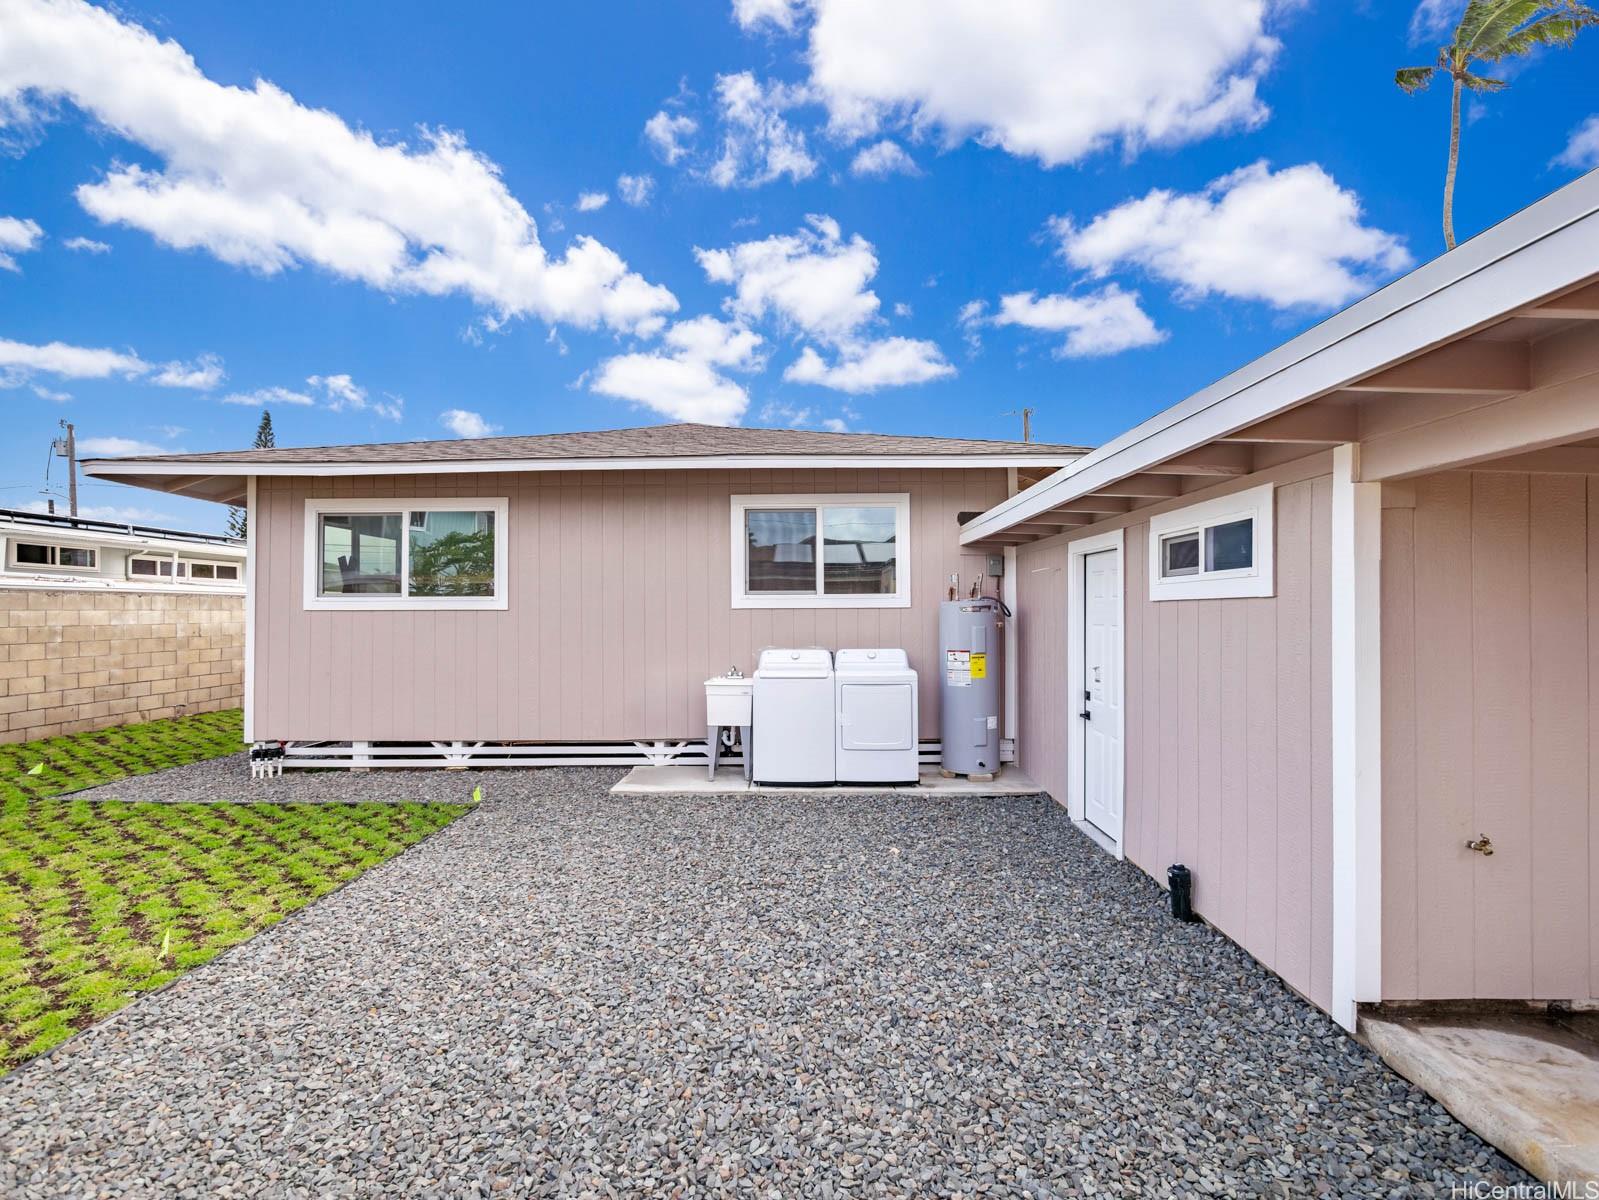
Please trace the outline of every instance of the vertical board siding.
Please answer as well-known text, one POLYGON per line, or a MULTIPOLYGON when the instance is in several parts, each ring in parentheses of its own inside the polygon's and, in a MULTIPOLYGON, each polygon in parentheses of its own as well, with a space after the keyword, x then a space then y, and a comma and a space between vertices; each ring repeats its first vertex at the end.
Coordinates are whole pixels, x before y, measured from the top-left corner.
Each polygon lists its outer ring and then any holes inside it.
POLYGON ((903 646, 921 675, 921 736, 938 736, 937 609, 952 572, 974 581, 986 559, 959 547, 956 513, 989 508, 1007 495, 1003 469, 921 471, 565 472, 339 479, 261 478, 257 490, 255 726, 258 737, 291 740, 442 740, 597 741, 704 737, 703 679, 737 665, 748 674, 766 645, 903 646), (507 496, 507 611, 308 612, 303 608, 304 504, 309 497, 507 496), (912 608, 886 610, 733 610, 730 604, 730 496, 745 493, 844 493, 907 491, 911 497, 912 608))
MULTIPOLYGON (((1124 855, 1164 885, 1167 866, 1181 860, 1194 872, 1195 906, 1207 919, 1323 1008, 1331 1004, 1330 476, 1284 483, 1276 489, 1276 593, 1272 598, 1150 602, 1147 595, 1148 522, 1129 523, 1125 533, 1126 749, 1124 855)), ((1055 541, 1018 550, 1018 614, 1021 665, 1018 764, 1059 801, 1067 797, 1066 733, 1076 684, 1067 679, 1067 544, 1055 541)))
POLYGON ((1589 999, 1599 994, 1599 947, 1595 940, 1596 747, 1599 743, 1599 593, 1589 584, 1599 570, 1599 491, 1588 477, 1481 471, 1441 474, 1414 481, 1415 508, 1386 508, 1383 515, 1384 797, 1383 994, 1388 999, 1589 999), (1493 839, 1493 857, 1476 855, 1463 844, 1482 833, 1493 839))

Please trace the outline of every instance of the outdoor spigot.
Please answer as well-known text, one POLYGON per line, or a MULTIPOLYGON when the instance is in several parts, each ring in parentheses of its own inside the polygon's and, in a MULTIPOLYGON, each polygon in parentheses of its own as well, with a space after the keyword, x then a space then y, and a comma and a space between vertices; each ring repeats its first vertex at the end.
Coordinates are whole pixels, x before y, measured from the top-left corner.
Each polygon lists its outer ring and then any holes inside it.
POLYGON ((1482 834, 1477 839, 1465 841, 1465 847, 1486 857, 1494 855, 1494 847, 1488 835, 1482 834))

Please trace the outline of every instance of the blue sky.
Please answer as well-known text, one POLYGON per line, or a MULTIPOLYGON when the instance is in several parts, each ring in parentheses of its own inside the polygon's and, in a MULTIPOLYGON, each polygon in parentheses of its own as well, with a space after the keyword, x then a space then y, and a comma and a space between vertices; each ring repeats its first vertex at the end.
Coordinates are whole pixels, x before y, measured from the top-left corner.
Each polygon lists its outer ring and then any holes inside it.
MULTIPOLYGON (((222 5, 143 0, 111 10, 50 0, 0 0, 0 395, 11 417, 0 453, 0 506, 37 506, 57 420, 72 419, 89 452, 221 449, 247 444, 265 403, 285 445, 561 431, 685 419, 983 437, 1018 436, 1017 408, 1032 406, 1038 439, 1095 444, 1181 398, 1443 249, 1439 213, 1447 124, 1447 91, 1405 97, 1391 84, 1394 67, 1429 62, 1453 15, 1448 0, 1362 5, 1221 0, 1105 5, 947 0, 749 0, 476 8, 468 21, 422 3, 222 5)), ((1599 163, 1599 31, 1515 68, 1509 90, 1468 106, 1455 224, 1466 238, 1599 163)), ((91 515, 219 528, 216 506, 88 482, 81 503, 91 515)))

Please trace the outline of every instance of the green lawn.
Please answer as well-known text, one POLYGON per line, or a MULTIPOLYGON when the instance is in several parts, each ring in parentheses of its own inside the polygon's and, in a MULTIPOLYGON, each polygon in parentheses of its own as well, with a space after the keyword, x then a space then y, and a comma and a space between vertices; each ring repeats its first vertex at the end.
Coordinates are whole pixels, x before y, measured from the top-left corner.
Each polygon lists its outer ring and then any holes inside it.
POLYGON ((240 941, 396 854, 467 811, 467 806, 423 804, 175 804, 74 801, 62 792, 241 750, 238 712, 193 716, 0 748, 0 1074, 240 941))

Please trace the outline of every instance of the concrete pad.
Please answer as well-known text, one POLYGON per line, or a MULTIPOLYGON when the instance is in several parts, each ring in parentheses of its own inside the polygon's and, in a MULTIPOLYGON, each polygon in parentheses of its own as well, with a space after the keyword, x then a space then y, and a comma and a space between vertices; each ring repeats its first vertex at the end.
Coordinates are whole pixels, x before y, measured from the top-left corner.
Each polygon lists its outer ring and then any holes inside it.
POLYGON ((637 766, 610 790, 618 794, 693 794, 830 795, 901 793, 922 797, 941 797, 1015 795, 1033 795, 1040 791, 1039 786, 1018 770, 1007 768, 992 782, 976 782, 965 778, 945 779, 936 766, 921 768, 919 784, 895 786, 883 785, 792 787, 750 784, 744 780, 742 766, 723 766, 718 769, 716 779, 710 780, 704 765, 637 766))
POLYGON ((1550 1020, 1532 1015, 1361 1017, 1360 1032, 1371 1048, 1399 1073, 1430 1094, 1465 1125, 1544 1182, 1572 1184, 1599 1180, 1599 1045, 1550 1020))

